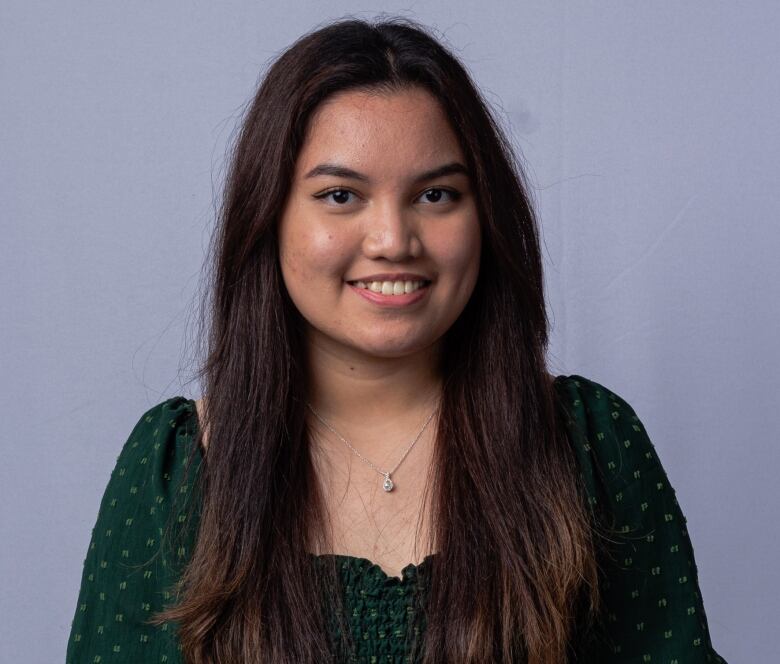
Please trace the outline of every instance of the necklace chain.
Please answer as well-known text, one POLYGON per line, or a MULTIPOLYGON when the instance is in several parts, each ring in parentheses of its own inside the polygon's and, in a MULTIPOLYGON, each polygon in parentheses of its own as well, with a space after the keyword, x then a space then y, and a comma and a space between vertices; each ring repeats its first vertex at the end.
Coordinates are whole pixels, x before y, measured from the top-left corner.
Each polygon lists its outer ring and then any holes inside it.
POLYGON ((352 451, 381 475, 384 477, 383 489, 387 492, 392 491, 394 487, 394 483, 391 478, 391 474, 397 469, 417 442, 430 421, 438 409, 438 407, 433 410, 415 438, 405 451, 396 465, 390 471, 383 471, 374 464, 351 445, 345 438, 320 416, 310 403, 306 400, 306 404, 313 413, 328 429, 339 437, 352 451))

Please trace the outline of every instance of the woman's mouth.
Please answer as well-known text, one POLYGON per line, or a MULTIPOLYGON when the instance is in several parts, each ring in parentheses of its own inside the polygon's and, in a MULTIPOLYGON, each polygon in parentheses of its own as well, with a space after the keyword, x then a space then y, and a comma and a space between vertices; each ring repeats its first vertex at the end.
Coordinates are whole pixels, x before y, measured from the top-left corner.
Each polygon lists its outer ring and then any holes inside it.
POLYGON ((362 289, 370 290, 371 292, 394 296, 404 295, 415 291, 431 283, 428 279, 418 281, 375 281, 371 282, 359 281, 347 282, 350 284, 362 289))
POLYGON ((347 282, 353 291, 372 303, 385 307, 404 307, 420 301, 426 296, 430 289, 431 281, 426 279, 421 281, 401 281, 367 282, 361 281, 347 282))

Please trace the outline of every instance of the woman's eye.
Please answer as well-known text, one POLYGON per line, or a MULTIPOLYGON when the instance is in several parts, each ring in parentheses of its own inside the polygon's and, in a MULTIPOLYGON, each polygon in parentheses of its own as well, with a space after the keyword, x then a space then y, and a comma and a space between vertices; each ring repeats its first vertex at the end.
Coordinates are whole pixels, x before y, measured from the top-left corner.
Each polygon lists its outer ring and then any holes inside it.
POLYGON ((333 200, 339 205, 347 202, 346 197, 350 195, 355 195, 351 191, 344 189, 333 189, 322 193, 315 196, 315 198, 320 199, 326 199, 327 197, 334 196, 333 200))
POLYGON ((428 202, 437 203, 441 201, 441 194, 443 193, 449 196, 449 201, 444 202, 452 202, 458 200, 460 197, 460 193, 454 190, 438 188, 432 188, 427 190, 423 194, 423 196, 427 197, 428 202), (431 196, 432 192, 434 196, 431 196))

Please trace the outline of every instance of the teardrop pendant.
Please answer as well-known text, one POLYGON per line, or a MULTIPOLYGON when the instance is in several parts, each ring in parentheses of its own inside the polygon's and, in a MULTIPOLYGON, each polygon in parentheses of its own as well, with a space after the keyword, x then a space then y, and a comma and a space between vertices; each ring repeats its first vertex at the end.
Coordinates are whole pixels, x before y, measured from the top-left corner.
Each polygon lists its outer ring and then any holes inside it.
POLYGON ((394 483, 393 482, 390 478, 390 474, 386 472, 385 477, 385 479, 383 485, 383 489, 387 492, 388 492, 392 491, 394 487, 394 483))

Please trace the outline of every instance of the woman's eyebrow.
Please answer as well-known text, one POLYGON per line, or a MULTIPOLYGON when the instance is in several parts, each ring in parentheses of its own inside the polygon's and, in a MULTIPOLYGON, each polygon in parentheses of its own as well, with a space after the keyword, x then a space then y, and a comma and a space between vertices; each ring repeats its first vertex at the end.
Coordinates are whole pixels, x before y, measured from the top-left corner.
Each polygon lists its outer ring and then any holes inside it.
MULTIPOLYGON (((314 167, 304 175, 304 179, 325 175, 352 179, 368 183, 370 183, 370 178, 366 175, 344 166, 333 163, 321 163, 314 167)), ((462 174, 469 176, 468 170, 464 165, 459 162, 451 162, 421 173, 411 178, 411 182, 415 184, 429 180, 454 174, 462 174)))

